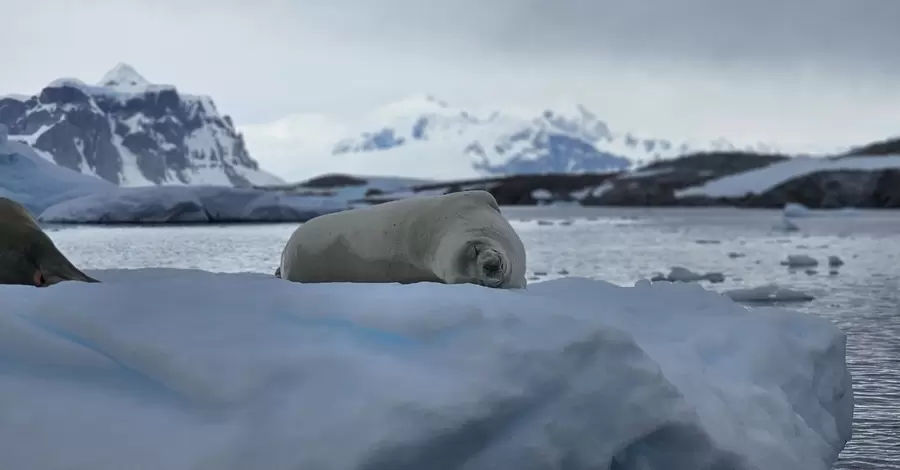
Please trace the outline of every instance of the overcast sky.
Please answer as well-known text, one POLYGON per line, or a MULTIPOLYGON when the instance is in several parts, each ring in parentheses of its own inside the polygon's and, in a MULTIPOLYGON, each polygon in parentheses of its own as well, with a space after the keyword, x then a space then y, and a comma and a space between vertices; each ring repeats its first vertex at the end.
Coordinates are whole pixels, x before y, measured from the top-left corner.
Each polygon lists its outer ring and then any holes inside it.
POLYGON ((94 82, 120 60, 131 64, 151 81, 176 84, 183 91, 209 94, 239 125, 264 124, 298 112, 347 116, 412 93, 430 92, 461 106, 547 103, 562 97, 584 102, 616 129, 644 131, 669 138, 720 136, 737 140, 763 140, 786 143, 850 144, 900 133, 900 0, 230 0, 0 0, 4 19, 0 34, 3 56, 0 93, 33 93, 55 78, 67 76, 94 82))

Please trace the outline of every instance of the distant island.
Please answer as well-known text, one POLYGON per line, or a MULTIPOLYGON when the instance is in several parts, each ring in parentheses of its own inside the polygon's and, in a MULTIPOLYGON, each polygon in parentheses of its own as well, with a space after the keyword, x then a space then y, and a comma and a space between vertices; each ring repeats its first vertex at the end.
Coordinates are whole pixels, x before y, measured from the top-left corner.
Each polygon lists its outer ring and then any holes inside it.
POLYGON ((362 195, 351 202, 372 204, 419 195, 440 194, 469 189, 481 189, 491 192, 501 205, 539 205, 559 203, 575 203, 586 206, 724 206, 778 208, 790 203, 802 204, 810 208, 900 208, 900 139, 892 139, 858 148, 844 154, 825 157, 795 156, 741 152, 716 152, 698 153, 652 163, 636 170, 589 173, 565 173, 525 174, 450 181, 418 182, 400 186, 391 178, 330 174, 292 185, 272 186, 263 189, 295 194, 336 195, 353 188, 362 195))

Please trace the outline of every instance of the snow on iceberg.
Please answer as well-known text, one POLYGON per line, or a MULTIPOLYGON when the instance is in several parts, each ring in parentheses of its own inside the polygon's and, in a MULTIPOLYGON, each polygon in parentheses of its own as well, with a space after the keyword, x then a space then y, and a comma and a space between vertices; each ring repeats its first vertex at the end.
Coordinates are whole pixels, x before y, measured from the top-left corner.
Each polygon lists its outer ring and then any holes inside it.
POLYGON ((825 171, 854 170, 869 171, 900 168, 900 156, 880 156, 841 158, 837 159, 803 156, 798 156, 788 160, 770 165, 754 170, 743 172, 709 181, 699 186, 690 187, 676 192, 676 197, 701 196, 713 198, 739 198, 751 194, 761 194, 790 180, 814 173, 825 171))
POLYGON ((813 296, 802 291, 789 289, 775 284, 766 284, 757 287, 737 289, 727 291, 723 293, 733 300, 741 302, 802 302, 814 300, 813 296))
MULTIPOLYGON (((680 266, 673 266, 670 270, 669 274, 663 277, 663 279, 672 282, 687 282, 708 281, 714 283, 719 283, 724 282, 725 278, 723 273, 719 272, 698 273, 680 266)), ((658 278, 650 280, 659 280, 658 278)))
POLYGON ((493 290, 471 285, 296 284, 265 276, 150 269, 131 271, 92 271, 102 284, 65 283, 46 289, 0 285, 0 365, 0 397, 13 405, 0 414, 0 454, 9 468, 61 468, 272 469, 373 470, 466 469, 470 470, 567 468, 572 469, 829 469, 851 434, 853 398, 844 356, 845 336, 825 319, 778 309, 748 309, 698 286, 641 282, 631 289, 593 280, 571 278, 545 282, 519 291, 493 290))
POLYGON ((24 143, 7 140, 7 128, 0 123, 0 196, 16 200, 34 214, 38 214, 48 207, 66 200, 109 189, 116 188, 113 184, 99 178, 79 173, 57 165, 38 155, 34 149, 24 143))
POLYGON ((127 223, 264 222, 304 222, 319 215, 346 209, 346 203, 329 197, 291 195, 262 189, 215 186, 153 186, 122 188, 91 194, 65 201, 50 207, 40 214, 39 221, 50 223, 127 223))
POLYGON ((786 256, 788 257, 779 264, 793 268, 814 267, 819 265, 818 260, 809 255, 801 254, 793 254, 786 256))
POLYGON ((802 204, 796 203, 789 203, 784 205, 782 213, 784 217, 788 218, 791 217, 806 217, 810 215, 811 209, 802 204))

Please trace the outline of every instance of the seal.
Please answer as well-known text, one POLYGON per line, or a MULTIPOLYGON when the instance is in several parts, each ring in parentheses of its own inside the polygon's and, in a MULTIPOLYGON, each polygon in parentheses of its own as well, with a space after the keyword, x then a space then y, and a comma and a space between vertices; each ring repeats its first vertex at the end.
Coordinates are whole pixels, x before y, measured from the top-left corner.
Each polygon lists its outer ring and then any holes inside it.
POLYGON ((36 220, 20 203, 0 196, 0 284, 32 285, 43 288, 67 280, 95 283, 99 281, 88 276, 78 269, 64 256, 41 228, 36 220))
POLYGON ((486 191, 474 190, 435 196, 415 197, 316 217, 298 227, 291 236, 282 253, 280 266, 275 275, 289 281, 309 283, 334 282, 394 282, 405 284, 420 282, 439 282, 449 284, 470 283, 493 288, 525 288, 527 282, 525 278, 526 252, 521 239, 503 216, 494 197, 486 191))

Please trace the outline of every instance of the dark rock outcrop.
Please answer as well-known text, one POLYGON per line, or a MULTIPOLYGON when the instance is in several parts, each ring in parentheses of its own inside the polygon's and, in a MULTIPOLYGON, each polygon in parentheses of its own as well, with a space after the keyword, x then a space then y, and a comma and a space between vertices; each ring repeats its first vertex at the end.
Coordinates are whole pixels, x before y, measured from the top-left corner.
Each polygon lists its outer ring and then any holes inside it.
POLYGON ((787 203, 798 203, 813 209, 833 209, 849 207, 866 208, 900 208, 900 169, 870 171, 856 170, 825 171, 808 174, 788 181, 762 194, 750 196, 729 202, 735 205, 751 207, 774 208, 781 208, 787 203))
POLYGON ((856 148, 845 154, 845 156, 866 156, 889 155, 900 155, 900 138, 892 138, 870 144, 856 148))
MULTIPOLYGON (((678 191, 717 179, 758 169, 786 161, 789 157, 782 155, 768 155, 738 152, 695 154, 652 164, 633 172, 533 174, 415 184, 389 190, 373 187, 366 190, 364 196, 352 202, 380 203, 421 194, 445 194, 464 190, 481 189, 492 193, 501 205, 535 205, 556 202, 575 202, 585 205, 614 206, 710 206, 721 205, 766 208, 780 208, 789 203, 799 203, 811 208, 834 208, 851 207, 874 208, 900 208, 900 169, 819 171, 790 179, 762 193, 730 198, 718 198, 698 196, 676 196, 678 191)), ((357 186, 369 187, 372 183, 361 177, 331 174, 292 187, 290 192, 297 194, 313 191, 327 191, 334 187, 357 186)))
POLYGON ((768 155, 740 152, 717 152, 715 153, 700 153, 654 163, 644 167, 633 173, 623 173, 609 181, 606 186, 590 193, 581 201, 585 205, 641 206, 702 205, 718 204, 722 202, 700 198, 677 198, 674 192, 689 187, 699 185, 711 180, 759 168, 785 160, 790 157, 782 155, 768 155))

